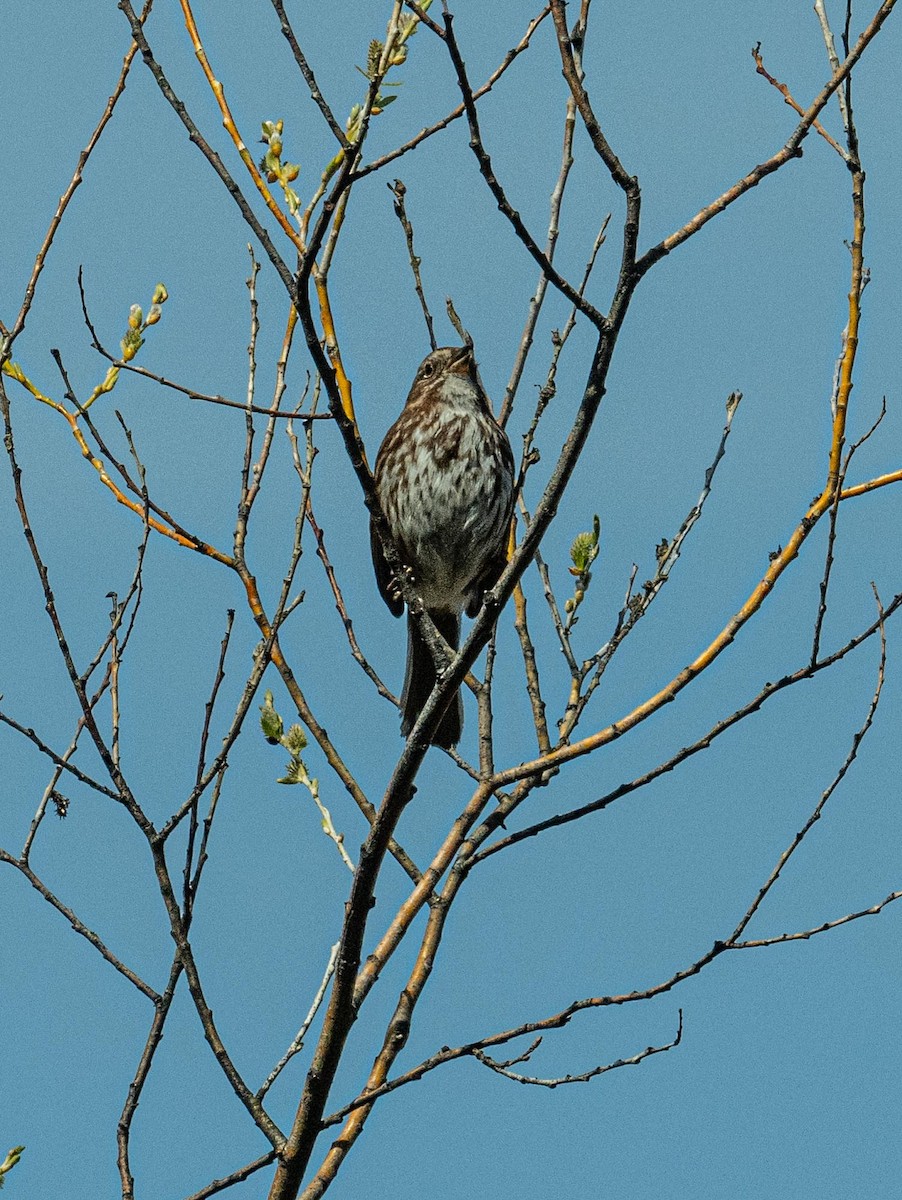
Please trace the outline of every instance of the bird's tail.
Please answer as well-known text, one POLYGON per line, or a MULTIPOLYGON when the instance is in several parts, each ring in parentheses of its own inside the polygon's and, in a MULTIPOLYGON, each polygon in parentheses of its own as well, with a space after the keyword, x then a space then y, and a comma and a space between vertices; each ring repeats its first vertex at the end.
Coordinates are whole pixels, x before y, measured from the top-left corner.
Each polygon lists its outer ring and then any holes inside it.
MULTIPOLYGON (((401 734, 407 736, 418 718, 437 681, 436 671, 432 655, 409 613, 407 617, 408 639, 406 670, 401 702, 402 716, 401 734)), ((463 703, 459 690, 452 699, 431 740, 432 744, 450 749, 460 741, 463 723, 463 703)), ((460 634, 460 617, 453 613, 431 611, 430 615, 439 632, 452 649, 458 649, 460 634)))

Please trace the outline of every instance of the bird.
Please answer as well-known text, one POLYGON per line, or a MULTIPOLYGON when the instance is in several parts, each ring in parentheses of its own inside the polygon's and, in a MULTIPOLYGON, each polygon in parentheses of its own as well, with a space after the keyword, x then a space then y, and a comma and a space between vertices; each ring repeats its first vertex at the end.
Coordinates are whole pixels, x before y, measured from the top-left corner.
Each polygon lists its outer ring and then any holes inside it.
MULTIPOLYGON (((386 434, 375 461, 374 478, 376 496, 407 576, 441 636, 454 651, 459 647, 462 612, 473 618, 481 608, 486 591, 494 586, 504 569, 514 502, 514 458, 508 437, 496 420, 479 379, 471 346, 435 348, 421 363, 401 414, 386 434)), ((437 673, 432 653, 408 611, 406 671, 401 699, 402 735, 408 736, 436 683, 437 673)), ((405 610, 400 587, 387 562, 374 519, 370 518, 371 548, 378 590, 395 617, 405 610)), ((432 744, 449 749, 460 741, 463 725, 463 702, 458 690, 431 738, 432 744)))

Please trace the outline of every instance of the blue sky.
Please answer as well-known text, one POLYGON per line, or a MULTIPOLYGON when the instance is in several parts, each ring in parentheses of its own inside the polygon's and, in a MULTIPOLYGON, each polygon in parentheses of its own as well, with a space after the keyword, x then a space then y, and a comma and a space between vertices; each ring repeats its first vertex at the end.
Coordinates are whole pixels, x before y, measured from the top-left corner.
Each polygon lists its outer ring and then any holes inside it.
MULTIPOLYGON (((683 1007, 684 1039, 676 1050, 570 1088, 520 1087, 468 1059, 446 1066, 381 1102, 330 1195, 549 1197, 894 1197, 900 1175, 899 906, 809 941, 724 955, 698 977, 650 1003, 581 1013, 520 1068, 544 1077, 579 1073, 672 1039, 683 1007)), ((674 533, 700 493, 734 389, 745 395, 709 502, 661 596, 615 658, 587 716, 586 732, 605 726, 660 689, 713 638, 755 586, 824 481, 832 374, 848 309, 849 173, 829 146, 812 135, 803 153, 653 269, 638 290, 618 344, 600 416, 543 553, 563 600, 571 538, 601 516, 602 545, 575 638, 584 657, 609 636, 632 568, 650 578, 657 541, 674 533)), ((729 934, 845 759, 874 691, 879 647, 874 638, 831 671, 786 692, 673 773, 600 813, 485 860, 463 888, 399 1070, 437 1051, 560 1010, 576 998, 643 989, 667 978, 729 934)), ((202 392, 246 396, 248 228, 138 62, 115 117, 91 160, 51 254, 15 358, 45 392, 63 391, 49 348, 59 348, 80 398, 104 377, 79 311, 78 266, 99 335, 116 348, 130 310, 164 280, 171 294, 137 361, 202 392)), ((589 92, 615 150, 643 185, 642 248, 657 242, 787 140, 795 115, 756 73, 748 50, 760 40, 767 68, 805 103, 829 76, 811 3, 617 3, 594 11, 585 63, 589 92)), ((498 406, 537 273, 483 185, 460 122, 355 190, 331 276, 335 315, 364 439, 372 454, 397 413, 428 345, 386 179, 402 178, 441 344, 456 340, 442 310, 449 294, 474 337, 482 376, 498 406)), ((116 1197, 115 1126, 152 1017, 151 1007, 9 867, 0 863, 0 910, 7 933, 0 987, 0 1147, 27 1145, 8 1181, 9 1196, 116 1197)), ((257 1088, 303 1020, 339 931, 349 878, 306 793, 276 785, 286 757, 257 734, 255 707, 226 779, 191 937, 209 1000, 237 1068, 257 1088)), ((223 736, 258 638, 235 576, 157 536, 148 547, 141 615, 123 670, 122 763, 151 820, 161 824, 192 787, 203 715, 229 607, 238 613, 212 744, 223 736)), ((36 17, 24 4, 4 15, 1 319, 12 321, 46 226, 115 81, 129 34, 117 6, 52 2, 36 17)), ((808 658, 827 537, 819 528, 758 615, 707 673, 632 735, 570 765, 516 815, 511 830, 586 802, 656 765, 808 658)), ((888 673, 878 714, 849 774, 749 928, 751 938, 805 929, 876 903, 899 886, 898 730, 901 712, 896 619, 888 624, 888 673)), ((61 419, 6 380, 30 513, 78 664, 86 664, 107 629, 110 591, 126 592, 141 527, 99 484, 61 419)), ((888 416, 852 465, 850 482, 898 469, 902 452, 900 329, 902 130, 895 88, 902 34, 894 13, 855 73, 855 107, 867 177, 867 285, 848 436, 859 438, 887 400, 888 416)), ((133 1126, 136 1195, 177 1200, 267 1150, 221 1074, 182 986, 133 1126)), ((115 952, 159 990, 173 949, 146 845, 122 809, 73 782, 67 820, 46 819, 33 849, 33 869, 115 952)), ((151 494, 188 528, 229 549, 244 440, 244 417, 125 376, 93 409, 104 436, 127 454, 112 409, 121 410, 146 465, 151 494)), ((311 539, 297 578, 306 595, 281 638, 311 705, 376 802, 401 749, 396 717, 353 662, 311 539)), ((249 145, 263 120, 285 119, 285 157, 300 164, 299 190, 308 195, 333 149, 268 6, 196 4, 206 47, 249 145)), ((78 717, 2 468, 1 709, 63 751, 78 717)), ((564 91, 550 23, 479 108, 486 142, 513 203, 541 242, 560 155, 564 91)), ((405 634, 379 600, 369 563, 367 514, 335 429, 320 422, 313 500, 363 648, 391 687, 401 686, 405 634)), ((886 603, 901 589, 899 484, 843 505, 823 645, 833 650, 874 619, 873 580, 886 603)), ((589 295, 606 308, 619 261, 620 197, 579 133, 556 264, 577 279, 605 213, 614 212, 589 295)), ((325 92, 342 120, 365 86, 354 67, 385 28, 387 6, 360 0, 325 18, 289 9, 325 92)), ((454 79, 439 41, 424 30, 412 42, 397 101, 372 123, 371 154, 386 152, 458 103, 454 79)), ((299 487, 282 433, 249 534, 248 558, 268 604, 278 592, 291 544, 299 487)), ((147 32, 176 89, 237 176, 239 167, 171 0, 158 0, 147 32)), ((433 751, 397 835, 418 863, 427 863, 471 792, 459 771, 433 751)), ((33 745, 3 727, 0 847, 18 854, 49 774, 33 745)), ((534 15, 511 0, 458 7, 455 25, 473 82, 489 75, 534 15)), ((500 622, 496 711, 497 763, 511 765, 535 753, 511 612, 500 622)), ((386 970, 353 1031, 330 1109, 359 1091, 414 955, 411 945, 386 970)), ((581 395, 593 343, 581 324, 566 348, 527 497, 534 504, 581 395)), ((286 309, 284 289, 264 260, 259 279, 258 403, 269 404, 286 309)), ((550 718, 560 714, 569 685, 534 571, 525 582, 550 718)), ((509 429, 517 452, 567 304, 550 295, 509 429)), ((352 855, 366 823, 315 748, 306 759, 352 855)), ((369 929, 374 939, 407 893, 405 876, 387 864, 369 929)), ((270 1092, 272 1117, 289 1126, 303 1079, 303 1054, 270 1092)), ((299 344, 286 381, 297 400, 309 365, 299 344)), ((267 1195, 266 1170, 230 1193, 249 1200, 267 1195)), ((469 696, 463 753, 476 754, 475 706, 469 696)), ((273 671, 265 679, 286 719, 291 705, 273 671)), ((84 770, 103 770, 85 747, 84 770)))

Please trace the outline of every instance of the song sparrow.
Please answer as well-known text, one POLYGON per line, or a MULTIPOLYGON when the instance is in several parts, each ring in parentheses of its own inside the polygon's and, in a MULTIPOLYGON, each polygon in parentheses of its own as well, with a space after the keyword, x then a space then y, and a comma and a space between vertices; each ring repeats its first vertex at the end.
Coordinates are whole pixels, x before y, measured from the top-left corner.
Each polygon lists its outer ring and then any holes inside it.
MULTIPOLYGON (((388 432, 379 451, 375 468, 375 487, 399 555, 438 630, 453 649, 459 647, 461 611, 473 618, 481 607, 485 592, 495 584, 504 568, 514 495, 514 458, 506 435, 494 419, 488 400, 479 383, 470 347, 437 348, 421 364, 401 415, 388 432)), ((401 705, 403 735, 409 734, 437 679, 433 656, 409 614, 407 660, 401 705)), ((388 566, 379 537, 371 522, 372 553, 379 592, 394 615, 400 616, 405 606, 388 566)), ((432 737, 433 744, 449 748, 460 740, 464 709, 458 692, 432 737)))

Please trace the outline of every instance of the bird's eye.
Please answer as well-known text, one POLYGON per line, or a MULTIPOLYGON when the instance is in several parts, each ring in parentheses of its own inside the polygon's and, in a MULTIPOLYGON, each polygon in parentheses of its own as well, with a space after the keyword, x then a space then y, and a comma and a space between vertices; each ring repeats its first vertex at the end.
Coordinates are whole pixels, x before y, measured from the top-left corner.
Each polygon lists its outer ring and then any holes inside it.
POLYGON ((425 378, 432 376, 434 372, 434 367, 432 363, 426 363, 422 369, 422 376, 425 378))

